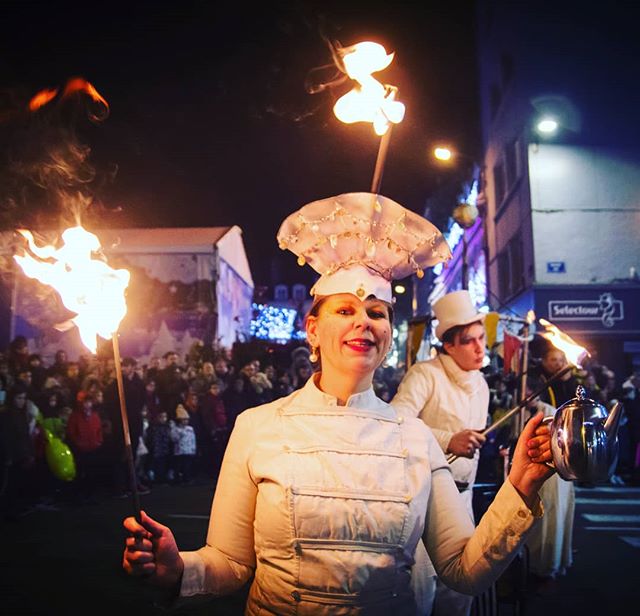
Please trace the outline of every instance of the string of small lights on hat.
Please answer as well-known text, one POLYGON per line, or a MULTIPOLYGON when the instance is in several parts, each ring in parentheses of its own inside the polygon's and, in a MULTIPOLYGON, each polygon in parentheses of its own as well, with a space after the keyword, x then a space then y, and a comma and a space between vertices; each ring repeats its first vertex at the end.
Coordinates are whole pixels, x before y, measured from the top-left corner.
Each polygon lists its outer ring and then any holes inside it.
MULTIPOLYGON (((314 254, 320 251, 328 242, 335 249, 342 238, 352 240, 356 238, 365 242, 364 254, 366 259, 353 257, 345 261, 332 263, 322 274, 330 274, 342 268, 356 264, 363 265, 377 272, 388 280, 392 280, 394 268, 401 262, 409 263, 418 278, 423 278, 424 272, 414 259, 414 253, 427 244, 431 244, 432 256, 445 260, 450 259, 450 254, 442 252, 435 247, 442 235, 437 231, 426 237, 408 229, 405 224, 406 212, 402 212, 398 218, 389 223, 379 221, 377 216, 366 218, 356 215, 346 209, 336 200, 334 210, 319 217, 311 219, 299 212, 296 217, 297 227, 293 232, 279 238, 279 247, 283 250, 289 249, 298 242, 301 235, 308 241, 312 236, 315 241, 299 253, 297 263, 301 266, 314 263, 314 254), (380 244, 387 246, 388 250, 402 256, 395 265, 381 269, 379 261, 374 260, 380 244), (411 248, 405 247, 391 237, 396 230, 402 234, 403 239, 413 238, 415 242, 411 248), (331 233, 324 233, 322 229, 323 223, 335 223, 337 219, 345 229, 337 234, 334 228, 330 229, 331 233)), ((383 207, 379 199, 375 199, 374 212, 381 214, 383 207)))

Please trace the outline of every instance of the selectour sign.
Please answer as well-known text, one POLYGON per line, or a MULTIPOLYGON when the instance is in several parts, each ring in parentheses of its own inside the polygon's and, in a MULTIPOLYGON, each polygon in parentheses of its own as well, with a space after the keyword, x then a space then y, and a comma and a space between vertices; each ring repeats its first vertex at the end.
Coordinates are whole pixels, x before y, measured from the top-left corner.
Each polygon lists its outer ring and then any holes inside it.
POLYGON ((620 300, 615 299, 612 293, 602 293, 598 299, 590 300, 553 300, 548 302, 548 312, 550 321, 600 321, 603 326, 609 328, 614 326, 616 322, 624 319, 624 303, 620 300))

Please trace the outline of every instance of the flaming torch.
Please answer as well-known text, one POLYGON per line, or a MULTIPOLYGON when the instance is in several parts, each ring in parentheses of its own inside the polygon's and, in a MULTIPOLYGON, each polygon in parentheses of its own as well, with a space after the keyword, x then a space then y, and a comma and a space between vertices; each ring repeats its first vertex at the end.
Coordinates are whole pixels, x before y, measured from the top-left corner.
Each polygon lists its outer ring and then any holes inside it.
POLYGON ((97 353, 97 338, 112 339, 125 446, 136 516, 140 519, 140 507, 124 392, 117 333, 120 323, 127 311, 125 292, 130 280, 129 270, 111 268, 103 257, 98 237, 79 226, 66 229, 61 235, 62 244, 58 249, 52 245, 37 246, 31 232, 24 230, 18 231, 26 241, 27 247, 24 255, 14 255, 15 260, 27 276, 51 287, 58 292, 65 307, 76 315, 69 321, 56 327, 63 330, 76 326, 83 344, 91 353, 97 353))
POLYGON ((372 42, 362 42, 339 50, 344 71, 356 84, 352 90, 340 98, 334 106, 334 112, 337 118, 344 123, 367 122, 372 123, 375 133, 381 137, 370 193, 379 193, 391 132, 392 124, 400 123, 404 117, 405 109, 404 104, 396 100, 398 87, 383 84, 374 78, 372 74, 386 69, 394 59, 394 54, 388 54, 382 45, 372 42))
MULTIPOLYGON (((581 362, 590 355, 586 349, 578 344, 553 324, 541 318, 539 322, 547 329, 540 334, 557 348, 564 352, 568 363, 549 377, 541 387, 528 396, 523 398, 517 405, 481 432, 484 437, 520 411, 522 411, 548 388, 550 384, 562 378, 576 366, 581 368, 581 362)), ((455 461, 459 456, 452 454, 446 457, 449 463, 455 461)), ((531 311, 524 321, 529 322, 533 315, 531 311)))

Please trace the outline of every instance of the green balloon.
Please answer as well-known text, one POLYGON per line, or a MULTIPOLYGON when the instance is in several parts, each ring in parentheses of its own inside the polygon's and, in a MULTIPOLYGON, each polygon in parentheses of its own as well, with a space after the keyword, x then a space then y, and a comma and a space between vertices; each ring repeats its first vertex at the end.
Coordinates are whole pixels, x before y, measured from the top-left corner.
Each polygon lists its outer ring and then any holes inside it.
POLYGON ((45 457, 48 465, 54 476, 63 481, 73 481, 76 475, 76 469, 75 460, 71 451, 67 444, 47 431, 46 432, 47 442, 45 446, 45 457))

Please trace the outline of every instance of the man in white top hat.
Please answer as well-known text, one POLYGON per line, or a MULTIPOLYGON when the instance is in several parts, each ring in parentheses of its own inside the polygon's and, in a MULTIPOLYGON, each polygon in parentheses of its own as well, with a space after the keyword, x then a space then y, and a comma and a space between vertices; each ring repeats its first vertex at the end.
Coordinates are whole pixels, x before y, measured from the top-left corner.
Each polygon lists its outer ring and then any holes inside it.
MULTIPOLYGON (((486 427, 489 402, 489 389, 480 370, 485 356, 485 344, 484 315, 476 310, 467 290, 448 293, 434 304, 433 311, 437 320, 436 335, 443 344, 436 358, 413 365, 408 371, 391 403, 401 415, 419 417, 431 428, 444 453, 459 456, 451 465, 452 473, 472 520, 474 516, 472 507, 473 485, 476 475, 480 449, 485 441, 481 431, 486 427)), ((473 598, 453 591, 438 583, 435 604, 433 610, 434 615, 460 616, 469 614, 473 598)), ((414 569, 414 586, 416 590, 428 582, 419 578, 420 564, 427 557, 425 551, 416 554, 416 565, 414 569)))

